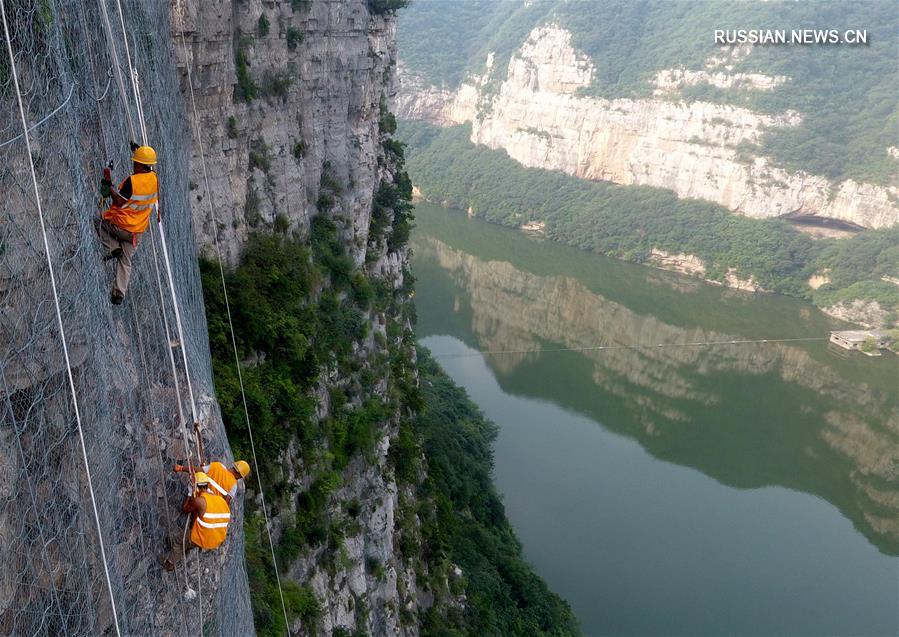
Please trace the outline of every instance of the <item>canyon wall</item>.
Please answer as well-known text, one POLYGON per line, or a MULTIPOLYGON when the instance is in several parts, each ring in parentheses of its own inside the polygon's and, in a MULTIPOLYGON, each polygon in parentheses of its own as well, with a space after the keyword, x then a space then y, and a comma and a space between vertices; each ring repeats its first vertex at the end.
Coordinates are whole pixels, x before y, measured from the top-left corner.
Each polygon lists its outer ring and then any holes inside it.
POLYGON ((137 74, 148 139, 159 152, 160 197, 165 226, 153 222, 138 241, 131 280, 123 305, 110 305, 113 264, 105 260, 93 226, 105 204, 98 191, 102 168, 114 159, 113 177, 117 183, 131 171, 129 139, 140 139, 136 104, 117 8, 111 6, 112 39, 99 19, 75 2, 5 4, 19 91, 14 86, 6 48, 0 56, 0 189, 4 194, 0 241, 0 457, 4 478, 0 494, 0 634, 106 635, 253 634, 253 614, 244 562, 243 502, 235 502, 228 540, 219 551, 195 552, 178 573, 165 572, 159 562, 186 519, 179 512, 190 482, 171 468, 193 456, 199 435, 209 456, 229 460, 230 448, 216 400, 188 194, 190 138, 170 40, 168 5, 122 1, 124 26, 136 36, 130 43, 130 61, 137 74), (17 96, 21 94, 31 153, 23 137, 17 96), (69 355, 66 361, 55 306, 57 298, 69 355), (113 51, 123 71, 124 87, 119 91, 113 51), (52 287, 48 257, 56 276, 52 287))
MULTIPOLYGON (((395 64, 395 27, 393 14, 375 15, 365 0, 265 1, 189 2, 172 17, 184 96, 189 101, 188 65, 197 102, 201 139, 193 139, 190 169, 191 199, 197 243, 205 254, 216 258, 215 232, 223 260, 234 265, 251 232, 273 232, 306 237, 313 217, 322 213, 334 222, 353 261, 370 278, 397 290, 403 285, 408 253, 369 236, 374 193, 382 181, 392 181, 397 167, 385 154, 380 124, 393 95, 393 71, 395 64), (199 144, 203 144, 211 192, 206 192, 199 144), (324 211, 319 200, 325 190, 334 202, 324 211)), ((304 549, 281 576, 311 588, 322 610, 316 634, 418 635, 419 590, 415 571, 399 557, 396 523, 401 498, 412 498, 397 485, 387 460, 392 438, 397 434, 399 413, 381 423, 382 436, 373 459, 358 457, 341 473, 341 487, 332 494, 328 507, 336 518, 350 506, 359 513, 341 546, 322 545, 304 549)), ((406 320, 370 309, 364 317, 368 335, 352 345, 359 371, 349 375, 329 365, 321 368, 315 392, 318 419, 332 417, 330 391, 355 387, 360 373, 372 373, 373 362, 386 353, 387 320, 406 320)), ((305 466, 296 440, 276 463, 284 473, 286 494, 273 508, 274 542, 296 516, 298 496, 311 489, 314 468, 305 466)), ((387 379, 378 377, 370 395, 352 399, 356 407, 369 397, 385 398, 387 379)), ((303 635, 311 628, 298 622, 291 629, 303 635)))
MULTIPOLYGON (((391 91, 395 44, 393 14, 374 14, 365 0, 140 3, 123 0, 121 21, 129 35, 127 52, 116 5, 109 7, 111 38, 103 22, 76 2, 6 5, 31 150, 27 151, 6 50, 0 57, 0 186, 6 198, 0 237, 0 460, 5 478, 0 493, 0 552, 5 567, 0 578, 0 634, 254 634, 254 611, 244 558, 244 512, 257 510, 259 502, 234 501, 228 539, 220 550, 194 553, 184 569, 166 573, 158 562, 185 518, 179 512, 189 482, 170 468, 192 456, 199 436, 208 458, 232 459, 216 396, 197 256, 201 253, 234 265, 253 230, 307 238, 312 217, 327 213, 357 268, 391 291, 403 287, 407 250, 368 236, 373 196, 381 181, 393 181, 398 161, 385 153, 381 123, 391 91), (104 204, 97 189, 102 167, 114 159, 113 178, 120 182, 130 167, 128 141, 142 141, 135 96, 139 90, 149 143, 158 150, 162 227, 154 221, 139 241, 130 288, 122 306, 110 306, 111 265, 105 263, 92 226, 104 204), (53 303, 56 296, 68 342, 74 392, 70 390, 53 303), (42 231, 56 275, 56 290, 52 289, 42 231), (319 202, 324 189, 333 200, 324 212, 319 202), (113 51, 124 78, 120 91, 113 51), (191 84, 197 101, 198 120, 192 109, 191 84)), ((291 634, 418 635, 417 613, 435 597, 416 582, 416 571, 397 558, 395 518, 401 497, 415 502, 409 487, 398 487, 385 461, 401 415, 395 412, 378 424, 381 437, 373 457, 355 456, 343 472, 329 505, 336 513, 353 501, 359 515, 339 550, 325 542, 288 561, 282 576, 314 594, 316 621, 294 620, 291 634)), ((281 498, 272 505, 275 543, 312 478, 295 441, 282 458, 259 460, 277 466, 286 479, 281 498)), ((409 326, 405 317, 371 310, 364 316, 365 335, 352 343, 356 373, 362 374, 403 336, 386 335, 388 320, 409 326)), ((326 364, 318 373, 316 418, 331 416, 330 391, 358 382, 326 364)), ((378 377, 367 399, 386 392, 387 379, 378 377)))
POLYGON ((899 224, 899 188, 882 186, 847 180, 836 184, 821 176, 785 170, 760 154, 756 146, 767 129, 798 126, 803 115, 793 112, 766 114, 739 107, 703 101, 678 101, 675 90, 702 82, 721 88, 771 90, 790 81, 787 77, 731 73, 734 58, 748 53, 745 49, 725 50, 708 60, 705 71, 667 70, 656 74, 652 99, 604 99, 584 94, 593 82, 594 62, 571 46, 571 33, 554 24, 536 27, 512 57, 500 84, 487 80, 494 60, 489 56, 483 76, 473 75, 455 91, 427 85, 422 79, 408 73, 402 74, 397 102, 397 115, 443 126, 472 122, 471 142, 503 150, 524 166, 556 170, 587 179, 660 187, 674 191, 679 197, 709 200, 751 218, 816 217, 840 221, 859 228, 881 228, 899 224))

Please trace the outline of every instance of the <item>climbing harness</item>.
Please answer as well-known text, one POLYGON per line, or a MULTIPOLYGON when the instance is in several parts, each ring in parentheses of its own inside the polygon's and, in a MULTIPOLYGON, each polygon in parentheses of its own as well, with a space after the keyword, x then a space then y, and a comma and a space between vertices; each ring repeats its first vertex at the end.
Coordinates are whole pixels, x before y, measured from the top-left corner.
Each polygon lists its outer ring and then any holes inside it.
POLYGON ((114 597, 100 520, 83 430, 79 406, 61 311, 55 276, 39 190, 27 123, 17 72, 7 20, 4 0, 0 0, 0 14, 2 18, 5 38, 10 61, 10 71, 17 98, 24 138, 28 155, 35 200, 54 300, 54 305, 66 367, 67 376, 75 415, 84 468, 89 490, 94 518, 115 629, 117 636, 121 636, 118 615, 114 597))

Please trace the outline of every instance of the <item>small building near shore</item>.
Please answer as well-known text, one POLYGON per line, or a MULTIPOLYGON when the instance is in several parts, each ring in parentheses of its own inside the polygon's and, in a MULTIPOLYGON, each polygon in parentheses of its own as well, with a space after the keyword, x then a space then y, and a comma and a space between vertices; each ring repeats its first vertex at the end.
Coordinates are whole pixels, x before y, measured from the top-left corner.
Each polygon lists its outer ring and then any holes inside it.
POLYGON ((889 348, 891 340, 890 336, 886 330, 847 330, 845 331, 833 331, 830 335, 830 343, 850 351, 860 351, 865 354, 871 356, 881 356, 881 350, 889 348))

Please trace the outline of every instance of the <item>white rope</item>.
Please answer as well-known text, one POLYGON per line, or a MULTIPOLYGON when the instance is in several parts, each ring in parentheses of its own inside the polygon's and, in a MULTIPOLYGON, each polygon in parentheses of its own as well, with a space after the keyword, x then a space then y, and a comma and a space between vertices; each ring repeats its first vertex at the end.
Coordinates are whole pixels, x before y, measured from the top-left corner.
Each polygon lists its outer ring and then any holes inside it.
MULTIPOLYGON (((166 272, 174 310, 176 327, 179 340, 179 348, 181 352, 191 409, 192 417, 194 423, 199 423, 198 413, 194 396, 190 375, 187 358, 184 335, 178 301, 175 289, 167 246, 162 222, 159 219, 157 226, 161 240, 161 246, 163 254, 163 261, 166 267, 166 272)), ((197 441, 198 448, 197 450, 199 463, 202 464, 202 459, 199 448, 199 434, 197 441)), ((160 214, 157 208, 157 218, 160 214)))
POLYGON ((121 72, 120 65, 110 22, 106 6, 106 0, 98 0, 105 26, 107 37, 108 48, 113 59, 113 68, 122 99, 123 105, 126 112, 126 117, 132 140, 136 138, 135 132, 129 104, 126 98, 124 83, 121 72))
POLYGON ((572 352, 618 350, 628 350, 670 348, 683 348, 713 346, 797 342, 812 341, 827 341, 829 337, 804 337, 798 338, 747 340, 730 340, 678 343, 639 344, 633 345, 588 346, 584 347, 530 349, 512 350, 478 350, 470 352, 431 354, 435 358, 458 358, 488 355, 523 354, 536 354, 562 352, 572 352))
MULTIPOLYGON (((190 400, 192 418, 194 423, 199 423, 198 412, 192 386, 187 358, 179 305, 175 289, 159 204, 154 205, 157 217, 157 226, 159 231, 164 263, 175 315, 175 320, 188 392, 190 400)), ((116 0, 117 9, 121 25, 126 55, 126 60, 131 78, 132 87, 142 142, 145 146, 148 142, 148 137, 139 86, 139 80, 137 72, 132 63, 125 24, 123 11, 120 0, 116 0)), ((198 463, 202 465, 202 459, 199 448, 199 440, 197 440, 198 463)))
POLYGON ((109 73, 108 71, 108 77, 106 86, 103 92, 99 97, 95 97, 95 101, 99 102, 105 99, 111 85, 112 77, 111 68, 109 73))
POLYGON ((161 277, 158 262, 158 256, 155 238, 151 229, 149 233, 151 238, 151 244, 153 252, 153 262, 159 297, 159 301, 160 311, 162 315, 165 334, 166 348, 173 376, 180 424, 182 429, 182 435, 184 439, 185 450, 185 458, 190 459, 190 445, 186 433, 186 421, 175 359, 172 352, 171 333, 167 313, 165 307, 165 301, 161 277))
MULTIPOLYGON (((172 350, 171 339, 171 332, 165 307, 163 287, 158 265, 158 255, 152 231, 150 232, 154 255, 154 265, 160 302, 160 310, 163 318, 166 346, 171 366, 177 399, 180 422, 185 445, 185 457, 190 461, 190 446, 187 433, 187 424, 185 419, 177 368, 172 350)), ((105 0, 99 0, 106 30, 109 46, 113 59, 120 92, 121 100, 125 109, 132 138, 136 138, 128 100, 119 68, 119 60, 114 44, 114 38, 110 21, 105 5, 105 0)), ((141 104, 137 103, 139 123, 142 136, 145 142, 147 137, 141 104)), ((130 52, 127 46, 126 38, 126 49, 129 72, 133 81, 136 85, 136 73, 131 65, 130 52)), ((196 421, 196 411, 191 388, 191 399, 194 420, 196 421)), ((198 464, 203 463, 199 451, 199 440, 197 444, 198 454, 198 464)), ((139 92, 135 87, 134 94, 139 100, 139 92)), ((121 5, 117 4, 119 11, 121 17, 121 5)), ((186 359, 185 357, 185 372, 187 375, 186 359)), ((124 22, 122 17, 122 24, 124 29, 124 22)), ((157 207, 157 217, 159 212, 157 207)), ((174 289, 172 293, 174 299, 174 289)))
MULTIPOLYGON (((157 217, 157 223, 176 321, 176 325, 190 401, 193 423, 199 423, 186 354, 185 343, 176 292, 174 285, 159 205, 154 205, 157 217)), ((165 310, 164 295, 158 268, 158 256, 153 235, 150 230, 154 253, 154 264, 160 297, 160 308, 164 318, 166 344, 172 369, 178 403, 179 414, 187 459, 190 463, 190 455, 187 428, 184 416, 177 371, 174 359, 167 316, 165 310)), ((117 0, 117 7, 131 81, 142 141, 146 146, 148 138, 138 83, 138 76, 131 60, 130 51, 121 3, 117 0)), ((99 0, 102 12, 110 49, 112 53, 122 101, 126 111, 132 141, 136 138, 135 131, 120 69, 110 22, 104 0, 99 0)), ((198 580, 198 595, 200 634, 203 635, 203 607, 199 559, 199 554, 197 558, 198 580)), ((200 432, 196 431, 196 440, 198 465, 202 465, 202 457, 200 447, 200 432)))
POLYGON ((121 635, 108 565, 100 520, 87 453, 80 413, 60 305, 41 201, 22 97, 19 86, 16 67, 6 15, 4 0, 0 0, 0 13, 2 17, 5 38, 10 61, 10 69, 17 97, 20 115, 30 166, 32 180, 47 264, 49 272, 57 320, 76 420, 83 462, 90 494, 92 507, 98 538, 116 634, 121 635))
MULTIPOLYGON (((73 83, 65 100, 55 109, 46 116, 37 122, 31 125, 28 129, 29 133, 50 119, 68 104, 74 92, 75 84, 73 83)), ((4 147, 24 137, 24 134, 20 134, 4 142, 0 143, 0 148, 4 147)))
MULTIPOLYGON (((288 636, 290 632, 290 622, 287 613, 273 541, 259 465, 256 454, 251 422, 248 411, 244 385, 231 312, 223 265, 222 255, 218 239, 218 221, 213 204, 199 121, 199 117, 192 80, 190 60, 185 59, 186 70, 193 116, 193 120, 204 179, 205 194, 204 199, 207 203, 213 226, 213 235, 229 328, 245 418, 248 432, 264 518, 279 595, 288 636)), ((180 17, 180 2, 178 2, 179 18, 179 27, 182 47, 187 57, 187 49, 180 17)))

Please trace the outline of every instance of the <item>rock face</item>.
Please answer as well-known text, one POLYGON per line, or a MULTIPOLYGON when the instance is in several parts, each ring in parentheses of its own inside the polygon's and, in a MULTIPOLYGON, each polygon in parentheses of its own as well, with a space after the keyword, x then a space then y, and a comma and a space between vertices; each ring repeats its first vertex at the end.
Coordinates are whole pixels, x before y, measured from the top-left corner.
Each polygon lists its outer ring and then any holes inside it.
MULTIPOLYGON (((578 94, 593 82, 593 63, 571 46, 571 34, 557 25, 537 27, 510 60, 504 81, 495 92, 476 76, 454 92, 427 86, 418 77, 402 77, 397 106, 400 117, 426 120, 441 126, 472 122, 472 142, 503 150, 525 166, 558 170, 587 179, 670 188, 680 197, 710 200, 738 213, 757 218, 800 216, 824 217, 867 228, 889 227, 899 222, 898 189, 848 181, 836 184, 821 176, 788 172, 751 151, 767 128, 798 126, 802 115, 790 111, 772 116, 737 107, 700 101, 686 103, 659 99, 602 99, 578 94)), ((677 69, 660 72, 656 78, 656 94, 661 96, 675 88, 704 81, 720 87, 768 90, 789 81, 781 76, 729 74, 726 58, 710 60, 707 71, 689 72, 677 69)))
POLYGON ((243 556, 242 503, 237 502, 227 542, 220 550, 192 554, 188 569, 168 574, 158 562, 185 519, 179 512, 189 482, 170 468, 195 454, 195 421, 209 456, 229 460, 229 445, 214 396, 208 339, 188 197, 189 134, 172 51, 166 3, 121 2, 125 23, 135 34, 129 56, 139 76, 144 120, 153 145, 160 151, 160 199, 166 213, 163 227, 153 222, 140 239, 125 303, 110 305, 111 265, 105 262, 92 225, 99 215, 97 184, 103 164, 114 159, 116 181, 124 178, 129 155, 128 143, 137 113, 127 73, 124 97, 106 75, 113 49, 125 65, 124 41, 108 42, 100 20, 90 20, 77 7, 46 6, 37 27, 33 6, 6 7, 31 147, 31 159, 22 137, 16 93, 10 87, 6 53, 1 58, 0 119, 4 124, 0 189, 5 197, 0 246, 0 462, 5 480, 0 492, 0 634, 115 635, 115 622, 122 635, 252 634, 253 620, 243 556), (69 356, 72 388, 64 358, 41 227, 36 218, 40 202, 69 356), (30 185, 33 158, 39 201, 30 185), (161 227, 165 232, 167 260, 163 255, 161 227))
MULTIPOLYGON (((158 562, 185 517, 178 514, 188 482, 170 468, 195 453, 197 421, 207 457, 230 460, 231 452, 216 400, 197 257, 199 249, 215 254, 216 237, 225 259, 233 264, 251 228, 306 233, 324 183, 335 196, 330 210, 355 261, 391 286, 401 286, 407 253, 367 242, 373 190, 396 169, 384 158, 379 135, 380 104, 390 96, 394 19, 370 15, 365 0, 146 3, 122 0, 123 20, 134 36, 129 53, 139 81, 148 139, 159 152, 160 197, 166 220, 141 236, 125 304, 109 305, 110 265, 104 264, 92 224, 98 216, 97 181, 105 161, 115 159, 115 179, 123 179, 137 113, 127 72, 123 93, 107 75, 114 49, 125 67, 124 39, 108 40, 102 23, 72 5, 37 16, 32 5, 6 6, 33 155, 26 150, 5 52, 0 56, 1 188, 5 198, 0 235, 0 552, 0 634, 115 635, 114 621, 123 635, 252 635, 255 626, 244 562, 243 495, 234 502, 227 543, 220 550, 192 554, 188 568, 167 574, 158 562), (33 159, 70 360, 74 392, 70 392, 31 177, 33 159), (188 67, 199 111, 199 137, 194 133, 188 67), (199 145, 203 146, 211 193, 207 193, 199 145), (160 228, 164 228, 168 258, 163 257, 160 228), (102 560, 97 525, 107 553, 102 560), (80 421, 76 421, 72 393, 78 402, 80 421)), ((415 570, 392 560, 397 488, 384 463, 396 422, 389 418, 376 457, 347 467, 335 505, 350 497, 359 503, 358 531, 347 535, 347 559, 329 571, 307 556, 286 574, 313 588, 321 605, 320 635, 343 631, 385 635, 417 635, 415 570), (367 610, 347 615, 348 599, 367 610), (409 626, 399 626, 400 609, 407 616, 409 626), (366 560, 382 565, 375 573, 366 560)), ((368 338, 354 344, 361 357, 375 349, 375 334, 384 337, 384 316, 371 312, 368 338)), ((332 370, 322 370, 321 417, 327 416, 329 386, 344 381, 332 370)), ((309 486, 302 464, 293 462, 291 488, 309 486)), ((117 8, 109 7, 115 32, 117 8)))
MULTIPOLYGON (((371 15, 365 0, 202 2, 191 0, 172 21, 184 95, 190 100, 189 68, 199 113, 200 139, 194 134, 190 171, 192 209, 197 243, 206 253, 215 256, 216 237, 223 258, 233 264, 250 231, 274 229, 306 235, 314 215, 327 214, 337 224, 356 265, 395 288, 402 286, 407 257, 405 249, 389 250, 384 241, 374 248, 368 244, 373 195, 382 179, 392 180, 392 169, 382 151, 379 126, 383 106, 392 100, 395 53, 394 17, 371 15), (317 202, 323 187, 336 199, 328 213, 319 213, 317 202), (204 147, 211 192, 206 194, 200 144, 204 147)), ((341 475, 342 487, 331 496, 335 516, 352 504, 359 512, 339 551, 326 544, 300 555, 281 576, 312 588, 322 610, 317 634, 418 635, 417 622, 400 623, 400 611, 413 618, 417 609, 415 572, 398 558, 395 518, 400 492, 387 466, 387 455, 397 422, 383 422, 383 437, 374 460, 358 458, 341 475)), ((295 449, 280 460, 288 474, 289 501, 309 488, 311 479, 295 449)), ((360 362, 378 355, 374 335, 385 338, 386 316, 373 312, 367 316, 369 337, 354 345, 360 362)), ((329 389, 343 386, 350 380, 327 368, 317 389, 319 418, 329 417, 329 389)), ((275 542, 294 512, 288 508, 274 518, 275 542)), ((308 627, 293 625, 296 634, 304 634, 308 627)))
POLYGON ((194 139, 191 167, 192 203, 198 244, 206 248, 213 247, 213 222, 207 205, 199 147, 205 147, 212 202, 219 222, 219 243, 231 262, 252 228, 271 228, 279 216, 292 228, 305 232, 314 213, 323 175, 342 184, 335 213, 353 220, 349 241, 359 264, 364 253, 373 191, 378 182, 378 125, 380 100, 390 91, 391 69, 395 61, 394 19, 369 15, 365 1, 338 0, 251 2, 185 2, 173 18, 174 37, 182 70, 182 91, 189 100, 185 64, 190 64, 199 115, 202 140, 194 139), (252 85, 255 99, 240 97, 252 85))

